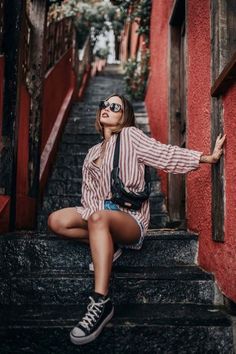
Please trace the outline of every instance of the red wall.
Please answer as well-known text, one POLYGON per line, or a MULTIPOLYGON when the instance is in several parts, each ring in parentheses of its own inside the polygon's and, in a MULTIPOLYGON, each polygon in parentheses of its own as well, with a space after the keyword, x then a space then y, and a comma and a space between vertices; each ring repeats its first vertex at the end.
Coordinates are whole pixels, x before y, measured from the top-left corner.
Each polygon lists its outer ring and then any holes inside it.
MULTIPOLYGON (((173 1, 171 0, 158 0, 152 2, 151 28, 150 37, 150 55, 151 53, 150 61, 151 71, 147 91, 145 102, 150 120, 150 125, 153 137, 154 137, 163 143, 168 143, 168 104, 167 106, 168 98, 168 47, 169 19, 173 1)), ((167 193, 167 174, 160 172, 162 183, 162 189, 165 194, 167 193)))
POLYGON ((130 48, 130 57, 132 58, 136 58, 136 56, 138 48, 139 40, 139 35, 137 31, 139 27, 139 24, 135 21, 136 22, 132 22, 131 28, 130 39, 131 43, 130 48))
POLYGON ((43 107, 42 118, 42 133, 41 150, 40 173, 40 195, 42 196, 47 179, 51 169, 56 152, 61 133, 68 115, 71 104, 74 98, 75 92, 77 95, 77 85, 74 71, 72 67, 73 60, 72 56, 73 52, 71 48, 47 74, 45 78, 44 87, 42 107, 43 107))
MULTIPOLYGON (((198 261, 200 266, 214 274, 218 285, 222 292, 229 298, 236 302, 236 258, 235 254, 236 246, 235 227, 236 183, 236 166, 235 155, 236 137, 235 133, 236 129, 236 84, 228 90, 223 98, 224 116, 224 128, 227 138, 225 153, 225 243, 219 243, 212 241, 211 207, 212 203, 211 196, 211 166, 207 164, 202 164, 200 169, 187 175, 187 198, 186 202, 188 229, 197 232, 199 236, 199 246, 198 261)), ((187 11, 186 15, 187 23, 186 82, 187 90, 186 106, 187 112, 187 146, 208 154, 211 150, 210 144, 211 136, 211 97, 210 93, 211 83, 211 49, 210 26, 210 0, 188 0, 187 5, 187 11)), ((169 79, 168 56, 168 45, 169 17, 171 10, 172 1, 157 0, 153 2, 153 8, 151 22, 151 75, 147 92, 146 101, 153 136, 163 142, 168 142, 168 83, 169 79)), ((162 176, 163 190, 166 191, 166 178, 162 176)))
MULTIPOLYGON (((202 151, 206 153, 210 153, 210 141, 211 103, 210 90, 211 86, 210 65, 211 56, 210 41, 210 7, 209 0, 203 2, 200 0, 188 1, 187 18, 187 69, 187 86, 188 90, 187 99, 187 121, 188 125, 187 132, 187 145, 194 149, 202 151)), ((187 180, 187 209, 188 227, 193 230, 199 233, 200 241, 200 254, 203 246, 202 241, 207 237, 209 238, 211 234, 211 167, 208 165, 201 165, 201 169, 188 175, 187 180)))
POLYGON ((7 232, 9 230, 10 216, 10 196, 2 195, 0 195, 0 234, 3 233, 7 232))
POLYGON ((131 25, 130 21, 125 24, 125 27, 121 35, 120 51, 120 59, 122 63, 123 63, 127 61, 129 55, 128 50, 128 45, 130 33, 131 25))
POLYGON ((42 131, 41 152, 43 149, 47 141, 62 105, 65 98, 72 85, 74 87, 74 83, 72 79, 73 72, 72 71, 72 50, 69 50, 64 56, 47 74, 45 78, 44 87, 43 101, 42 126, 42 131))
POLYGON ((215 259, 216 263, 216 269, 221 288, 226 292, 226 294, 236 302, 236 239, 235 235, 236 187, 236 160, 235 162, 236 130, 236 85, 233 86, 223 98, 224 114, 224 129, 227 136, 227 140, 225 152, 225 191, 226 195, 225 212, 225 242, 219 252, 219 256, 215 259))
MULTIPOLYGON (((234 119, 231 118, 236 116, 236 87, 229 90, 223 99, 224 113, 224 128, 227 135, 227 143, 225 151, 225 241, 223 244, 212 241, 211 236, 211 170, 209 166, 203 166, 198 172, 189 175, 187 187, 187 213, 189 222, 188 224, 190 229, 195 230, 199 233, 199 264, 206 269, 214 273, 221 291, 228 297, 236 302, 236 258, 235 254, 236 244, 234 233, 235 217, 234 212, 236 200, 236 185, 235 181, 236 173, 236 163, 233 154, 233 147, 236 142, 235 132, 236 124, 234 119)), ((210 45, 210 1, 203 2, 200 0, 189 0, 188 5, 188 89, 187 105, 189 121, 188 136, 189 145, 197 149, 208 153, 210 150, 210 114, 211 110, 210 85, 211 79, 210 74, 211 70, 210 65, 211 58, 210 45)))

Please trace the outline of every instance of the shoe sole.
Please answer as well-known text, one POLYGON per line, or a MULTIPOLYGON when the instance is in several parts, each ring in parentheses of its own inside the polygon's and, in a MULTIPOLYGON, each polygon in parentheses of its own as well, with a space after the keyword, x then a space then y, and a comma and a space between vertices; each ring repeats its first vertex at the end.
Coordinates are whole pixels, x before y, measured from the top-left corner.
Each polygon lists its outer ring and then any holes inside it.
POLYGON ((74 337, 71 332, 70 335, 70 339, 73 344, 77 345, 81 345, 89 343, 95 340, 99 335, 106 324, 110 321, 114 314, 114 307, 113 307, 111 312, 104 320, 94 333, 93 333, 88 336, 80 338, 74 337))
MULTIPOLYGON (((122 252, 122 251, 120 248, 118 253, 118 250, 117 253, 112 262, 113 263, 121 256, 122 252)), ((89 266, 89 270, 93 272, 94 272, 94 268, 93 263, 90 263, 89 266)))

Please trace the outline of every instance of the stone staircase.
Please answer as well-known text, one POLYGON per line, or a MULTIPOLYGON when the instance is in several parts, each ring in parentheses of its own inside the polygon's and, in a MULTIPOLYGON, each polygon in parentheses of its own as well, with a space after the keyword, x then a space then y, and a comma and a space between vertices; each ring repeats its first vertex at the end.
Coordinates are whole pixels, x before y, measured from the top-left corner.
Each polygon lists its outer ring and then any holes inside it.
MULTIPOLYGON (((95 111, 99 100, 114 92, 123 93, 123 80, 116 67, 111 66, 102 74, 92 79, 84 97, 84 102, 76 103, 73 107, 62 140, 38 219, 39 231, 9 233, 0 238, 0 265, 1 269, 0 298, 1 303, 0 312, 0 354, 18 354, 22 353, 43 354, 101 353, 105 354, 142 353, 156 354, 189 353, 220 353, 233 354, 233 340, 231 319, 217 303, 217 289, 212 275, 205 272, 195 265, 198 247, 197 236, 190 232, 165 229, 168 219, 163 196, 160 191, 160 181, 154 170, 152 171, 151 218, 150 228, 141 251, 126 250, 113 267, 110 290, 115 306, 115 315, 97 340, 85 346, 77 347, 70 343, 69 332, 84 312, 84 306, 93 287, 93 273, 89 272, 88 265, 91 260, 89 248, 75 240, 57 237, 48 231, 46 225, 47 216, 51 211, 67 206, 80 205, 81 173, 83 160, 89 147, 99 142, 99 136, 95 133, 94 124, 95 111)), ((149 134, 149 130, 144 104, 136 102, 135 107, 138 126, 149 134)))
MULTIPOLYGON (((54 210, 70 206, 80 205, 81 193, 81 176, 83 161, 89 148, 102 140, 95 128, 95 120, 97 107, 100 101, 113 93, 118 93, 122 94, 124 91, 124 83, 122 75, 118 71, 116 66, 112 66, 107 68, 103 74, 92 79, 89 85, 83 102, 75 103, 73 107, 64 133, 50 181, 49 181, 45 195, 42 209, 38 218, 40 230, 45 230, 46 228, 48 214, 54 210)), ((164 227, 168 221, 168 217, 164 201, 164 197, 161 191, 159 178, 155 170, 151 168, 151 184, 152 192, 150 198, 151 216, 150 227, 164 227)), ((150 130, 146 110, 143 102, 134 103, 137 126, 150 136, 150 130)))

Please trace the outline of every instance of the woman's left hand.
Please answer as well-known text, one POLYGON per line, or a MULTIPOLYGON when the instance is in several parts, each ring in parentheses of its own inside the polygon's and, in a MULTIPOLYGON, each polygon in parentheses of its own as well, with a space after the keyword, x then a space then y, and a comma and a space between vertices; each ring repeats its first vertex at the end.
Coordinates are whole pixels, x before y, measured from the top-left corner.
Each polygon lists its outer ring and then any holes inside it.
POLYGON ((221 136, 221 135, 222 134, 218 135, 218 136, 216 140, 215 146, 212 153, 211 157, 212 159, 212 163, 217 163, 221 156, 223 152, 223 147, 226 137, 226 135, 221 136))

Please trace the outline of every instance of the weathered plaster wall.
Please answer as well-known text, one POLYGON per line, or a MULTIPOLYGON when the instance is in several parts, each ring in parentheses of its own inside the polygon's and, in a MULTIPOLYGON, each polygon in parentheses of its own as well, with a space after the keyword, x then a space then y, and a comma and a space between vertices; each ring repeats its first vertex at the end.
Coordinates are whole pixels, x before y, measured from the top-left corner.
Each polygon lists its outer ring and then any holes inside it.
MULTIPOLYGON (((211 120, 210 116, 211 106, 210 89, 211 85, 210 66, 210 59, 211 55, 210 48, 210 5, 208 0, 204 2, 200 0, 191 0, 188 2, 187 15, 187 65, 186 69, 187 73, 187 131, 187 145, 194 149, 202 151, 205 153, 210 153, 210 124, 211 120)), ((211 166, 202 164, 199 170, 188 175, 187 182, 187 209, 188 225, 190 229, 200 232, 200 237, 211 233, 211 166)))
MULTIPOLYGON (((187 197, 186 201, 188 228, 199 234, 199 248, 198 263, 206 270, 214 273, 217 282, 222 292, 236 302, 236 234, 235 230, 236 210, 236 168, 235 155, 236 137, 235 133, 236 127, 236 85, 231 87, 223 98, 224 114, 224 129, 227 136, 227 141, 225 151, 225 243, 217 243, 212 241, 211 228, 211 166, 202 164, 199 170, 188 174, 186 186, 187 190, 187 197)), ((187 119, 187 147, 202 151, 207 154, 211 152, 211 97, 210 93, 211 83, 211 49, 210 26, 210 0, 188 0, 186 17, 187 21, 186 79, 187 95, 186 101, 187 119)), ((173 1, 155 0, 153 4, 151 23, 151 74, 147 92, 146 101, 152 133, 154 137, 164 143, 168 142, 168 84, 169 78, 168 55, 168 46, 169 18, 173 1)), ((162 188, 166 193, 167 185, 167 179, 163 172, 162 177, 162 188)))
MULTIPOLYGON (((236 301, 236 260, 235 251, 236 247, 235 228, 235 204, 236 200, 235 193, 236 186, 235 181, 235 160, 233 156, 233 147, 236 139, 234 133, 236 126, 235 118, 236 112, 236 90, 235 88, 228 91, 224 99, 224 124, 227 135, 227 145, 225 159, 225 185, 226 189, 225 222, 225 243, 217 243, 212 241, 211 230, 211 167, 208 165, 202 165, 198 171, 189 175, 187 181, 187 209, 188 227, 192 230, 199 232, 199 254, 198 258, 200 266, 214 273, 218 284, 223 293, 227 296, 236 301)), ((210 1, 188 0, 187 21, 187 46, 188 50, 187 61, 187 83, 188 91, 187 98, 188 136, 188 146, 209 153, 210 147, 211 95, 210 97, 211 77, 210 18, 210 1)))
POLYGON ((236 302, 236 164, 235 157, 236 135, 236 84, 228 90, 227 94, 223 97, 224 117, 224 128, 227 135, 227 139, 225 151, 225 192, 226 198, 225 203, 225 244, 216 260, 217 272, 217 276, 219 279, 221 288, 225 291, 226 294, 236 302))
MULTIPOLYGON (((150 60, 151 68, 151 72, 145 102, 150 120, 150 124, 153 137, 154 137, 163 143, 168 143, 168 63, 168 50, 169 18, 173 1, 169 0, 161 1, 152 1, 151 29, 150 38, 150 46, 151 56, 150 60)), ((162 188, 163 192, 167 193, 167 175, 161 172, 162 188)))

